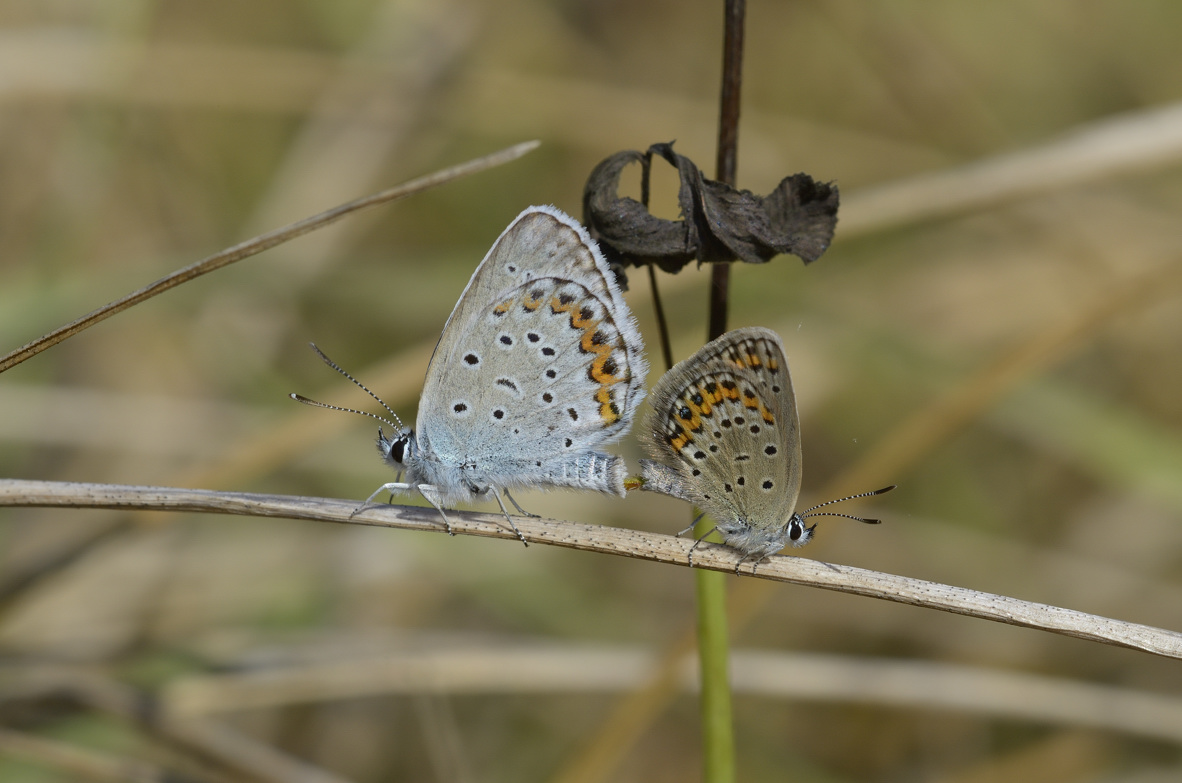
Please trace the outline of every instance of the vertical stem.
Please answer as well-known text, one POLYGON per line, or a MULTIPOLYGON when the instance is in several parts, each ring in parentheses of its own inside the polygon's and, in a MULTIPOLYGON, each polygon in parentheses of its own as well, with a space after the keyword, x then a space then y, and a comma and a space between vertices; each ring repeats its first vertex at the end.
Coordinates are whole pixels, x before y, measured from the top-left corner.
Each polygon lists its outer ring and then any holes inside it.
MULTIPOLYGON (((738 128, 742 77, 742 61, 744 42, 745 0, 726 0, 723 61, 716 169, 716 179, 732 186, 736 184, 738 128)), ((710 294, 708 339, 714 339, 726 332, 730 269, 730 263, 717 263, 713 265, 710 294)))
POLYGON ((709 322, 707 339, 712 340, 724 333, 727 329, 729 291, 730 271, 731 267, 730 263, 714 263, 711 268, 711 277, 709 307, 709 322))
MULTIPOLYGON (((671 344, 667 323, 659 292, 655 264, 649 263, 647 267, 661 347, 666 372, 673 366, 671 344)), ((641 202, 647 210, 650 199, 651 152, 644 155, 642 163, 641 192, 641 202)))
POLYGON ((654 307, 654 311, 658 326, 658 331, 665 368, 667 372, 673 365, 671 346, 666 319, 658 288, 658 281, 654 264, 647 264, 654 307))
MULTIPOLYGON (((726 576, 719 572, 695 571, 698 605, 698 640, 701 686, 701 714, 703 738, 703 783, 732 783, 735 779, 735 752, 729 679, 728 620, 726 612, 726 576)), ((745 0, 726 0, 722 83, 717 160, 717 180, 735 185, 745 9, 745 0)), ((710 290, 708 339, 714 339, 726 331, 728 302, 730 263, 715 263, 712 268, 712 280, 710 290)), ((704 517, 696 532, 699 537, 709 532, 715 523, 704 517)))
POLYGON ((742 61, 744 41, 745 0, 726 0, 723 63, 717 157, 716 162, 716 179, 733 186, 736 182, 738 129, 742 75, 742 61))
MULTIPOLYGON (((735 756, 730 687, 728 623, 725 573, 715 571, 695 570, 698 617, 698 648, 700 687, 700 714, 703 743, 703 783, 732 783, 735 779, 735 756)), ((699 535, 709 532, 709 526, 704 530, 700 527, 694 532, 699 535)), ((714 522, 706 517, 703 522, 711 527, 714 522)))

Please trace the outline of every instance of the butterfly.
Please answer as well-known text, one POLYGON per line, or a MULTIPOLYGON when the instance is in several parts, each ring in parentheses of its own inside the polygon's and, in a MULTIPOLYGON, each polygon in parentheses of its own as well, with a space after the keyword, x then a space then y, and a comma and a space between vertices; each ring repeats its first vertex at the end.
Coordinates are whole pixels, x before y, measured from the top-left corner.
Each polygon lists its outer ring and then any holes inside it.
POLYGON ((841 501, 889 492, 894 486, 823 503, 801 512, 795 511, 801 484, 801 445, 795 397, 781 338, 774 332, 757 326, 728 331, 664 374, 650 393, 650 412, 641 431, 642 442, 652 459, 642 460, 642 488, 687 500, 711 516, 725 544, 741 553, 735 572, 747 561, 759 562, 788 545, 800 548, 810 540, 816 525, 807 525, 807 518, 824 515, 841 516, 876 525, 879 520, 816 510, 841 501))
MULTIPOLYGON (((428 367, 414 429, 407 428, 386 404, 393 421, 365 413, 394 428, 389 435, 379 427, 378 450, 385 463, 405 474, 405 481, 387 482, 377 489, 358 510, 366 508, 380 493, 417 491, 440 512, 447 532, 453 532, 443 506, 489 496, 495 498, 513 530, 525 542, 500 498, 501 492, 524 514, 509 489, 560 487, 591 490, 623 496, 626 465, 620 457, 596 450, 627 432, 643 396, 647 371, 643 342, 616 279, 595 242, 577 221, 551 205, 524 209, 501 234, 473 274, 444 327, 428 367)), ((380 402, 379 398, 321 354, 322 358, 380 402)), ((297 400, 322 407, 333 407, 291 394, 297 400)))

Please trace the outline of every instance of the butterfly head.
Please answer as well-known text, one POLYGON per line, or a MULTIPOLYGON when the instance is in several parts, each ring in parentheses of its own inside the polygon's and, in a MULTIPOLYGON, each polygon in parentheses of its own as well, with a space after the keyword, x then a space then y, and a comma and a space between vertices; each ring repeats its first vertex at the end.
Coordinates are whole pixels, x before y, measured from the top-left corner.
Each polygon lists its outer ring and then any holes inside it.
POLYGON ((896 488, 895 484, 882 489, 856 494, 819 504, 802 512, 797 512, 793 514, 789 521, 785 531, 791 544, 796 547, 802 546, 811 539, 816 523, 811 526, 806 526, 805 519, 818 516, 836 516, 854 520, 869 524, 879 524, 882 520, 834 512, 818 512, 817 509, 852 499, 883 494, 896 488))
POLYGON ((408 462, 415 457, 417 450, 417 442, 414 432, 411 428, 402 428, 387 436, 383 429, 379 426, 377 444, 378 450, 384 461, 396 470, 404 470, 408 462))
POLYGON ((810 526, 806 524, 803 516, 798 513, 794 513, 789 519, 784 529, 784 538, 785 542, 794 547, 802 547, 811 540, 816 524, 810 526))

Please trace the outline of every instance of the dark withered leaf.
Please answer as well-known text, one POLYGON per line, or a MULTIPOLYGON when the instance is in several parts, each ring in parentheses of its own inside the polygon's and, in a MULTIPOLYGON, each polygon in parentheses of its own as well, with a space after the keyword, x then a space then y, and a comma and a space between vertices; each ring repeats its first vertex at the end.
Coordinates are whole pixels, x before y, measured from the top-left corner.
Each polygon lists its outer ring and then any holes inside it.
POLYGON ((606 158, 590 174, 584 192, 584 222, 592 236, 597 240, 609 262, 615 265, 642 265, 652 263, 667 271, 675 272, 695 257, 691 247, 696 247, 696 239, 691 241, 692 224, 661 219, 651 215, 643 204, 631 198, 618 196, 619 177, 623 167, 633 163, 649 164, 650 156, 636 151, 623 151, 606 158))
POLYGON ((693 259, 708 263, 740 260, 761 264, 782 253, 794 254, 808 263, 817 259, 828 248, 836 225, 839 194, 836 185, 817 182, 803 172, 784 178, 771 194, 762 197, 704 177, 693 161, 673 151, 671 142, 652 145, 647 152, 625 151, 606 158, 590 174, 584 192, 584 221, 613 266, 654 264, 668 272, 677 272, 693 259), (679 170, 679 198, 682 220, 670 221, 652 216, 641 202, 617 194, 622 168, 636 162, 647 168, 653 155, 657 154, 679 170))

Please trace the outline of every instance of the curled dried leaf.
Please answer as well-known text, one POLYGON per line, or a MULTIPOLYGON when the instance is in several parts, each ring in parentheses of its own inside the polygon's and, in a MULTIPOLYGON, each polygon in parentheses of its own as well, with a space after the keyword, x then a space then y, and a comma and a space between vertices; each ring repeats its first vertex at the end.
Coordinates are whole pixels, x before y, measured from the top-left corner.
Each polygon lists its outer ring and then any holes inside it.
POLYGON ((784 178, 773 192, 763 197, 705 177, 691 160, 673 151, 671 142, 652 145, 646 153, 624 151, 606 158, 590 174, 584 190, 584 222, 614 266, 655 264, 666 272, 677 272, 692 260, 709 263, 739 261, 762 264, 781 252, 796 255, 807 263, 816 260, 829 246, 836 225, 839 194, 836 185, 817 182, 803 172, 784 178), (646 179, 653 155, 660 156, 679 170, 679 202, 682 220, 672 221, 654 217, 642 203, 618 194, 620 174, 626 165, 641 163, 646 179))

